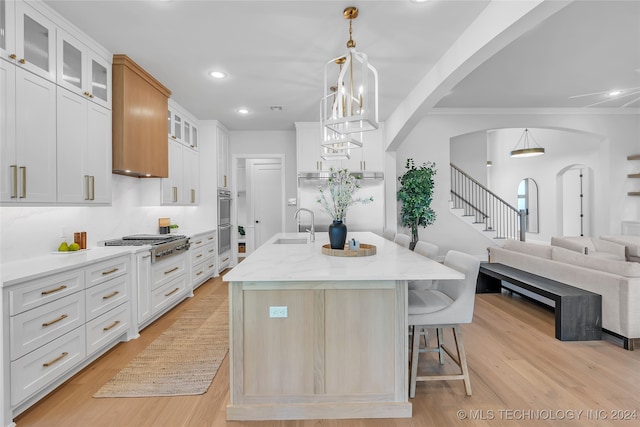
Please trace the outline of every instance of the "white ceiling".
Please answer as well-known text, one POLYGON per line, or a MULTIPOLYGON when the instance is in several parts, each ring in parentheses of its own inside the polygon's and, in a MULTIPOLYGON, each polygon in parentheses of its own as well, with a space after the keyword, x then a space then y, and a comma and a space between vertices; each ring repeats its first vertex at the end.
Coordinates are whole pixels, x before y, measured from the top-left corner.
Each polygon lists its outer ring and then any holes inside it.
MULTIPOLYGON (((353 34, 359 51, 365 52, 380 74, 380 120, 385 120, 487 4, 488 0, 453 0, 416 3, 404 0, 337 1, 333 0, 271 1, 190 1, 186 0, 150 1, 49 0, 44 1, 113 53, 125 53, 172 90, 172 98, 200 119, 218 119, 231 130, 272 130, 293 129, 294 121, 318 121, 324 63, 343 53, 348 36, 348 21, 341 16, 345 6, 358 6, 361 15, 353 22, 353 34), (213 68, 228 73, 228 79, 214 80, 207 75, 213 68), (240 116, 235 111, 242 106, 252 110, 248 116, 240 116), (269 105, 281 105, 284 111, 271 111, 269 105)), ((571 96, 640 86, 640 1, 580 0, 571 4, 479 66, 438 103, 437 107, 484 107, 488 108, 537 107, 583 107, 608 98, 602 95, 575 98, 571 96)), ((628 96, 618 101, 607 102, 596 107, 618 107, 640 96, 628 96)), ((640 107, 639 100, 626 107, 640 107)))

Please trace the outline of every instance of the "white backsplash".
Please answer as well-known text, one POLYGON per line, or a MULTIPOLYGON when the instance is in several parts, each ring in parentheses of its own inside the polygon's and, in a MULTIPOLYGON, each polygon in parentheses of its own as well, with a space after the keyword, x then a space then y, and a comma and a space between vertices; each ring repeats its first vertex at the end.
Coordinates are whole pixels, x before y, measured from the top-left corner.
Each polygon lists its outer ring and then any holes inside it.
POLYGON ((112 175, 112 205, 100 207, 81 207, 39 206, 35 207, 10 206, 0 207, 0 249, 0 261, 4 263, 54 252, 62 241, 73 242, 73 232, 87 231, 87 247, 96 246, 97 242, 108 239, 118 238, 129 234, 158 233, 158 217, 171 217, 171 222, 179 225, 181 230, 197 230, 215 227, 215 207, 206 206, 192 207, 183 207, 141 206, 141 191, 148 191, 148 186, 142 184, 140 179, 118 175, 112 175), (64 229, 68 236, 64 239, 59 236, 64 229))

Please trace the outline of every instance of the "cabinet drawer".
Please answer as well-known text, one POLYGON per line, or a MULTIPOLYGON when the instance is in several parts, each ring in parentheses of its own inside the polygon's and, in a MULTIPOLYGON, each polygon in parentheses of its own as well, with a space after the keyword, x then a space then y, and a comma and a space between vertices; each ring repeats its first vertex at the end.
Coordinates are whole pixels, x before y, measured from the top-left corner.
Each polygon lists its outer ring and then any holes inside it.
POLYGON ((195 284, 200 283, 206 276, 205 268, 205 264, 206 263, 202 262, 192 267, 192 282, 195 284))
POLYGON ((209 233, 190 238, 190 242, 191 244, 190 249, 192 250, 196 250, 202 246, 207 244, 210 243, 214 243, 215 241, 215 233, 213 232, 209 233))
POLYGON ((209 245, 204 245, 199 248, 196 249, 191 252, 191 260, 193 265, 200 263, 206 258, 207 254, 207 249, 209 249, 209 245))
POLYGON ((175 301, 180 300, 183 296, 187 287, 187 275, 183 275, 177 278, 153 291, 152 294, 152 313, 155 314, 162 311, 166 308, 172 305, 175 301))
POLYGON ((86 271, 86 284, 87 288, 98 284, 119 276, 124 275, 129 271, 129 257, 127 256, 120 257, 101 262, 87 268, 86 271))
POLYGON ((129 324, 129 320, 130 314, 129 309, 129 305, 125 303, 114 309, 94 319, 86 324, 86 333, 87 337, 86 344, 86 350, 87 356, 89 356, 115 339, 127 331, 129 324))
POLYGON ((211 257, 206 259, 204 264, 205 268, 205 275, 210 276, 214 274, 216 270, 216 266, 215 261, 216 260, 215 255, 211 257))
POLYGON ((169 259, 152 264, 152 283, 153 289, 157 289, 159 287, 164 285, 170 281, 186 272, 186 254, 182 254, 178 256, 174 256, 169 259))
POLYGON ((85 358, 85 327, 80 327, 39 348, 23 357, 11 362, 11 405, 15 406, 53 381, 79 363, 85 358))
POLYGON ((76 293, 10 318, 11 354, 12 361, 59 337, 85 323, 85 302, 83 293, 76 293))
POLYGON ((13 316, 23 312, 74 293, 80 290, 84 289, 84 270, 78 269, 45 277, 41 279, 26 282, 23 284, 11 287, 8 292, 9 306, 9 315, 13 316))
POLYGON ((86 305, 86 320, 91 320, 102 314, 123 303, 128 299, 129 279, 129 275, 124 275, 108 281, 94 287, 89 288, 85 291, 86 305))

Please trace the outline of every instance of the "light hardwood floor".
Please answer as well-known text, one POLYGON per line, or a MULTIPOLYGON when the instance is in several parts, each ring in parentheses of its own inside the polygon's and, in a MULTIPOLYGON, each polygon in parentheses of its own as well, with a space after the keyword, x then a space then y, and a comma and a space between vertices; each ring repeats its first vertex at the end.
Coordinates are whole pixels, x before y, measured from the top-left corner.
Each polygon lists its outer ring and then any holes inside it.
MULTIPOLYGON (((150 426, 309 427, 327 427, 526 426, 640 426, 640 351, 629 352, 607 341, 575 342, 561 342, 554 338, 554 318, 552 312, 518 297, 507 294, 487 294, 477 296, 474 322, 463 326, 463 341, 467 352, 473 395, 466 397, 462 381, 419 383, 413 403, 413 419, 226 422, 225 413, 229 391, 229 373, 228 358, 224 361, 207 393, 199 396, 147 398, 92 398, 93 394, 167 327, 171 325, 194 300, 208 293, 227 294, 227 286, 219 278, 209 281, 196 290, 196 295, 144 330, 139 339, 119 345, 16 419, 18 427, 39 426, 145 427, 150 426), (627 416, 630 420, 615 419, 627 416)), ((425 372, 431 366, 438 370, 436 354, 430 353, 421 355, 425 372)), ((453 369, 455 364, 447 362, 443 370, 453 369)), ((450 332, 445 332, 447 340, 451 340, 450 332)))

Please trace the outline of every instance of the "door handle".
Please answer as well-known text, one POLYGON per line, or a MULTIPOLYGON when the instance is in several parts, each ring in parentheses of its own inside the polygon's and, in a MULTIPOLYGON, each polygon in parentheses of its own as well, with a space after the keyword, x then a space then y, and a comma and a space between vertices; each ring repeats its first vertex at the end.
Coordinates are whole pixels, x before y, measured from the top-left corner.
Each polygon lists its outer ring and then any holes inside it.
POLYGON ((26 198, 27 186, 26 179, 26 166, 23 166, 19 167, 21 174, 22 183, 21 190, 20 198, 26 198))
POLYGON ((258 224, 259 222, 259 220, 255 220, 255 223, 258 224))
POLYGON ((90 176, 91 189, 91 193, 90 200, 95 200, 95 176, 90 176))
POLYGON ((89 175, 84 175, 85 187, 85 196, 84 200, 90 200, 90 188, 89 180, 90 182, 89 175))
POLYGON ((18 171, 17 165, 10 165, 12 180, 12 185, 11 198, 17 198, 18 186, 18 171))

